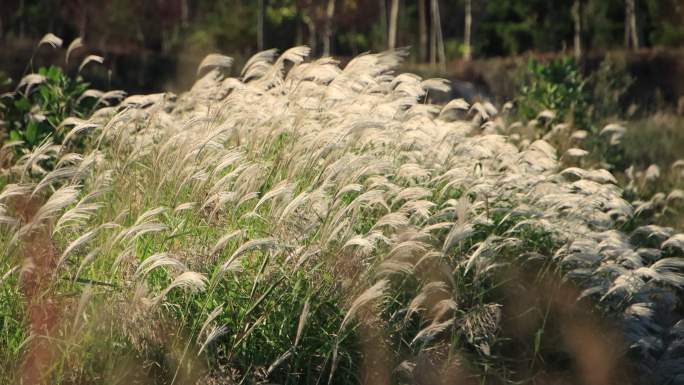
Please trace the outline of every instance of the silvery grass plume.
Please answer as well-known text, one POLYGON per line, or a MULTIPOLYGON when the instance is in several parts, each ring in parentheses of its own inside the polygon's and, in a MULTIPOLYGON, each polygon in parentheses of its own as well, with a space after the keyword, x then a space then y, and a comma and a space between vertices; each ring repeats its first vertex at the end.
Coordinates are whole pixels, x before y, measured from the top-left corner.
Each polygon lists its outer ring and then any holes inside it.
POLYGON ((30 184, 7 184, 0 193, 0 203, 7 203, 8 200, 14 197, 24 196, 29 194, 33 190, 34 186, 30 184))
POLYGON ((53 144, 52 138, 49 136, 45 139, 37 146, 31 152, 24 155, 17 161, 15 168, 19 169, 22 178, 27 178, 32 171, 38 174, 43 174, 47 172, 40 166, 39 162, 49 159, 61 150, 61 146, 53 144))
POLYGON ((46 81, 48 79, 44 76, 39 74, 28 74, 23 77, 18 84, 16 90, 19 91, 23 87, 25 87, 24 94, 28 95, 33 87, 46 81))
POLYGON ((86 56, 81 63, 78 68, 78 72, 80 73, 86 65, 92 62, 98 63, 100 64, 104 63, 104 58, 100 56, 96 55, 90 55, 86 56))
POLYGON ((48 45, 52 47, 53 48, 59 48, 62 46, 63 40, 55 35, 51 33, 46 33, 48 34, 44 35, 37 45, 37 47, 39 47, 43 45, 48 45))
POLYGON ((227 333, 228 329, 224 326, 213 326, 209 331, 209 327, 213 322, 223 311, 223 305, 220 305, 213 310, 207 317, 205 321, 202 325, 198 333, 199 338, 205 338, 199 349, 197 355, 199 356, 204 350, 207 346, 217 339, 223 335, 227 333))
POLYGON ((47 220, 54 218, 61 210, 75 202, 80 192, 81 186, 79 185, 66 185, 55 191, 48 199, 35 213, 28 223, 19 230, 19 234, 23 235, 29 232, 38 226, 45 225, 47 220))
POLYGON ((158 304, 172 289, 178 288, 186 290, 190 292, 199 292, 204 290, 208 281, 201 273, 190 271, 186 271, 176 277, 167 287, 163 289, 153 301, 153 303, 158 304))
POLYGON ((208 54, 202 61, 199 65, 197 69, 198 76, 204 69, 209 68, 215 67, 226 68, 231 68, 233 61, 233 59, 227 56, 218 54, 208 54))
POLYGON ((84 47, 84 45, 81 37, 78 37, 71 42, 67 48, 67 50, 65 54, 65 63, 69 64, 68 63, 70 58, 74 51, 75 51, 83 47, 84 47))
POLYGON ((350 306, 340 326, 341 331, 345 330, 349 324, 357 315, 361 308, 371 302, 382 298, 385 294, 389 281, 385 280, 380 280, 372 286, 367 289, 354 300, 350 306))
POLYGON ((134 276, 138 279, 142 279, 151 272, 156 269, 162 267, 168 267, 173 268, 181 273, 186 271, 187 267, 181 262, 168 255, 168 253, 158 253, 150 256, 140 263, 136 269, 134 276))

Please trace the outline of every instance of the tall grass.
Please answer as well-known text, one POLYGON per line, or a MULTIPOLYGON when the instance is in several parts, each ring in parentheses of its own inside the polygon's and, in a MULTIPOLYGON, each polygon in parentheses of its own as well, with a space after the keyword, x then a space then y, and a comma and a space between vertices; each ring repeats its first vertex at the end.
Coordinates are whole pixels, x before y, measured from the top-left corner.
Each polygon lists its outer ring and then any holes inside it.
POLYGON ((69 135, 89 141, 84 154, 69 154, 65 146, 46 143, 15 163, 0 197, 0 242, 3 246, 3 290, 13 291, 10 330, 2 341, 14 354, 3 361, 2 380, 31 382, 34 370, 48 383, 110 383, 117 382, 179 384, 210 383, 472 383, 545 382, 563 378, 592 384, 622 382, 631 369, 643 379, 677 374, 676 345, 681 342, 676 316, 683 279, 679 238, 670 229, 647 225, 625 233, 634 214, 609 171, 567 166, 548 142, 516 136, 492 105, 455 101, 443 106, 424 104, 426 91, 444 82, 392 73, 406 52, 400 50, 359 56, 342 68, 330 58, 307 61, 308 48, 298 46, 278 56, 271 50, 253 56, 239 78, 225 78, 220 70, 233 64, 229 57, 212 55, 198 68, 199 79, 186 94, 131 95, 118 106, 99 109, 87 122, 77 123, 69 135), (21 312, 32 307, 56 309, 47 328, 35 328, 36 319, 21 312), (39 166, 49 160, 57 165, 49 172, 39 166), (25 282, 36 282, 40 291, 27 290, 25 282))

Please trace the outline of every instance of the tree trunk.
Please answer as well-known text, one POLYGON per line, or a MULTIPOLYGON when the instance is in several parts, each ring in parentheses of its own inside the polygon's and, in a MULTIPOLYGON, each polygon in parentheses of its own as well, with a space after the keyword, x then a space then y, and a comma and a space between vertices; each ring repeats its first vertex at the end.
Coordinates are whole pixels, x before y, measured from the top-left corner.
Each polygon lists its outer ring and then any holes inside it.
POLYGON ((418 8, 419 26, 419 61, 423 62, 427 62, 429 49, 428 44, 428 31, 426 19, 426 0, 419 0, 418 8))
POLYGON ((625 5, 625 44, 626 48, 639 49, 639 42, 637 30, 636 9, 635 0, 626 0, 625 5))
POLYGON ((388 38, 388 49, 392 50, 396 48, 397 38, 398 10, 399 12, 399 0, 392 0, 391 4, 390 13, 389 27, 388 38))
POLYGON ((18 14, 20 15, 19 18, 19 35, 22 39, 24 37, 25 29, 25 4, 24 0, 20 0, 18 14))
POLYGON ((307 25, 309 32, 309 46, 311 50, 311 55, 313 58, 316 54, 317 46, 317 31, 315 22, 311 18, 307 18, 307 25))
POLYGON ((383 39, 382 46, 387 48, 388 42, 387 35, 388 31, 387 14, 387 7, 386 0, 379 0, 380 14, 380 22, 382 31, 381 35, 383 39))
POLYGON ((465 0, 465 16, 464 47, 464 59, 468 61, 472 60, 471 41, 472 19, 472 0, 465 0))
POLYGON ((631 5, 630 22, 631 27, 630 27, 632 38, 632 44, 634 49, 638 49, 640 46, 639 38, 638 36, 636 8, 636 0, 630 0, 631 5))
POLYGON ((328 0, 326 12, 326 21, 324 34, 323 51, 323 56, 331 56, 332 34, 332 28, 333 20, 335 9, 335 0, 328 0))
MULTIPOLYGON (((82 11, 82 19, 80 20, 79 33, 80 31, 79 36, 85 40, 83 41, 87 41, 88 16, 88 8, 87 6, 83 6, 82 11)), ((143 42, 144 38, 139 37, 143 34, 139 31, 140 28, 139 23, 136 23, 136 28, 138 31, 137 36, 141 42, 142 40, 143 42)))
POLYGON ((578 63, 581 59, 582 54, 581 39, 581 0, 574 0, 572 8, 572 15, 574 23, 574 56, 578 63))
MULTIPOLYGON (((356 39, 350 39, 350 47, 352 52, 352 56, 356 57, 359 53, 359 50, 357 44, 356 39)), ((357 34, 356 26, 352 25, 351 27, 350 25, 350 31, 352 35, 352 36, 356 36, 357 34)))
POLYGON ((296 25, 295 39, 296 43, 298 46, 303 44, 303 30, 302 25, 301 14, 299 8, 297 8, 296 11, 295 21, 296 25))
POLYGON ((429 49, 430 55, 430 64, 434 66, 437 61, 437 32, 435 26, 433 5, 434 1, 430 0, 430 40, 429 45, 430 45, 429 49))
POLYGON ((257 11, 257 47, 258 51, 264 51, 264 23, 265 9, 264 0, 258 0, 257 11))
POLYGON ((440 67, 444 72, 446 63, 445 51, 441 26, 441 18, 439 8, 438 0, 431 0, 432 15, 434 36, 435 37, 434 42, 437 53, 439 59, 440 67))
POLYGON ((181 26, 184 28, 188 27, 189 23, 189 13, 188 0, 181 0, 181 26))

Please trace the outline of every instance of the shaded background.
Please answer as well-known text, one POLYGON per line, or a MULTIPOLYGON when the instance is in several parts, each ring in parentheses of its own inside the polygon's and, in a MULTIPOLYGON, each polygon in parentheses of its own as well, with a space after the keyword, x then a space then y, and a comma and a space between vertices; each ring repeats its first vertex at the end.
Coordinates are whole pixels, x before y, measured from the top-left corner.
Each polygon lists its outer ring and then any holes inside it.
MULTIPOLYGON (((393 45, 412 47, 406 69, 426 75, 437 75, 456 80, 456 92, 469 98, 481 95, 502 101, 513 96, 516 76, 528 55, 543 59, 573 54, 576 20, 580 21, 581 62, 585 71, 592 71, 608 52, 619 52, 628 63, 628 69, 637 81, 630 97, 641 104, 663 103, 674 106, 684 94, 684 55, 681 48, 684 41, 684 2, 677 0, 96 0, 0 0, 0 70, 15 79, 20 77, 35 44, 46 32, 53 32, 68 42, 79 36, 83 37, 89 51, 106 57, 105 68, 89 68, 85 77, 101 89, 123 89, 131 93, 186 89, 194 80, 194 68, 204 55, 213 51, 235 57, 237 69, 247 57, 261 49, 274 47, 282 50, 298 44, 311 45, 314 55, 330 54, 344 59, 366 51, 381 51, 393 45), (467 60, 465 39, 468 2, 470 6, 472 60, 467 60), (634 35, 628 30, 632 19, 637 27, 634 35), (629 3, 634 3, 634 18, 630 18, 629 3)), ((61 61, 60 54, 44 49, 36 58, 37 66, 61 61)))

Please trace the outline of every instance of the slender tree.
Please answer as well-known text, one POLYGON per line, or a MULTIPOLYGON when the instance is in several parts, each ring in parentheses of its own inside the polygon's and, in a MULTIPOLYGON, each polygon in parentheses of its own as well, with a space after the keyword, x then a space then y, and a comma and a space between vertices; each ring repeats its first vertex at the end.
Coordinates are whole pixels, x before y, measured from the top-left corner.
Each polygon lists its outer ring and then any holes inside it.
POLYGON ((427 62, 429 49, 428 42, 428 33, 426 9, 426 0, 419 0, 418 6, 419 28, 419 61, 427 62))
POLYGON ((465 25, 464 36, 464 59, 468 61, 472 59, 471 44, 472 17, 472 0, 465 0, 465 20, 464 27, 465 25))
MULTIPOLYGON (((444 45, 441 24, 441 17, 440 13, 438 0, 431 0, 432 21, 433 37, 433 47, 431 47, 436 54, 439 58, 439 64, 443 72, 446 66, 446 58, 444 45)), ((431 61, 434 65, 434 54, 432 54, 431 61)))
POLYGON ((581 0, 574 0, 572 8, 572 14, 574 25, 574 57, 578 62, 581 58, 582 54, 581 39, 581 0))
POLYGON ((307 7, 302 13, 302 20, 307 27, 308 33, 308 44, 311 50, 311 55, 314 56, 317 54, 317 42, 318 44, 317 36, 318 32, 316 22, 313 13, 312 7, 307 7))
POLYGON ((26 15, 25 10, 25 0, 20 0, 19 5, 19 9, 18 14, 20 15, 19 18, 19 36, 23 38, 24 37, 25 29, 25 19, 26 15))
POLYGON ((181 3, 181 25, 183 28, 187 28, 189 24, 189 11, 188 0, 182 0, 181 3))
POLYGON ((264 0, 258 0, 257 9, 257 47, 260 52, 264 49, 264 25, 265 7, 264 0))
POLYGON ((296 14, 295 19, 296 26, 295 39, 296 45, 302 45, 304 40, 304 34, 303 30, 302 15, 301 11, 299 7, 296 7, 295 10, 296 14))
POLYGON ((399 0, 392 0, 391 3, 389 24, 388 41, 388 48, 393 50, 396 46, 397 40, 397 33, 399 4, 399 0))
POLYGON ((387 7, 386 0, 378 0, 380 17, 380 22, 382 33, 381 35, 383 40, 382 44, 383 48, 388 46, 388 32, 387 11, 387 7))
POLYGON ((635 0, 625 0, 625 44, 626 48, 639 49, 639 40, 637 32, 636 7, 635 0))
POLYGON ((331 52, 332 38, 332 26, 335 10, 335 0, 328 0, 327 4, 326 13, 325 29, 324 33, 323 50, 323 56, 330 56, 331 52))
MULTIPOLYGON (((81 19, 79 23, 79 34, 83 39, 88 37, 87 30, 88 32, 88 7, 84 5, 82 12, 81 19)), ((144 40, 140 26, 137 20, 135 21, 137 32, 137 37, 140 42, 143 42, 144 40)))
POLYGON ((434 16, 434 11, 433 7, 434 1, 430 0, 430 27, 429 46, 430 64, 434 66, 437 61, 437 32, 435 27, 434 16))

